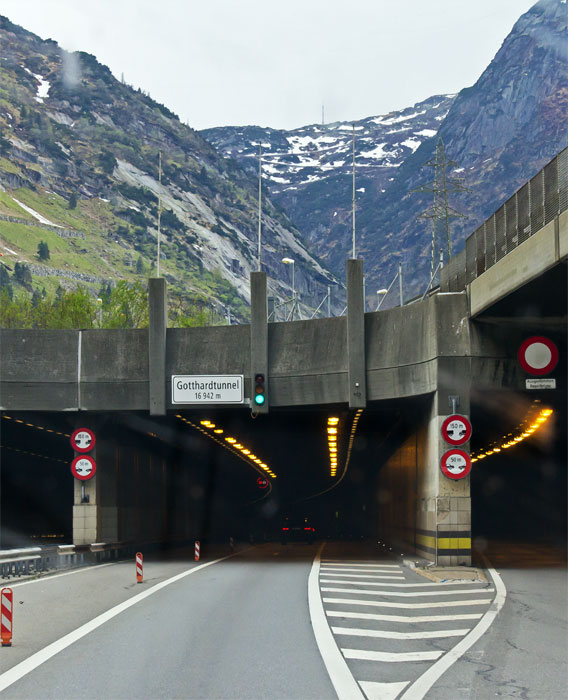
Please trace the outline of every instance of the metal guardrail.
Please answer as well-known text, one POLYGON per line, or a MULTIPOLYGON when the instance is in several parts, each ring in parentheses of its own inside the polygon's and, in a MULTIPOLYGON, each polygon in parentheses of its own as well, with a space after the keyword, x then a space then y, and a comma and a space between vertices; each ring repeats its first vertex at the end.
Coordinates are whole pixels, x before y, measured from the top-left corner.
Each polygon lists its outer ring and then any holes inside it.
POLYGON ((52 547, 36 547, 6 550, 0 550, 0 577, 5 578, 26 576, 42 573, 53 570, 69 568, 107 561, 117 560, 122 557, 133 556, 137 545, 130 543, 94 543, 89 545, 60 545, 52 547))
POLYGON ((461 292, 476 278, 568 208, 568 149, 567 147, 509 199, 465 241, 465 248, 457 255, 450 260, 440 273, 440 292, 461 292))

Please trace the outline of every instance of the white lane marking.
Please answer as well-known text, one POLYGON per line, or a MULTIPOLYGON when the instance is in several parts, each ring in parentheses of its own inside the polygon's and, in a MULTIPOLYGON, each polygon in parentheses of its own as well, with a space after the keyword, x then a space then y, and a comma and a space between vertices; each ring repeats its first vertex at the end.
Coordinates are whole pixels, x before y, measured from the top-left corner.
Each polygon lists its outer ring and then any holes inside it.
POLYGON ((444 652, 440 651, 416 652, 381 652, 365 650, 349 649, 340 649, 347 659, 376 661, 389 662, 411 662, 430 661, 438 659, 444 652))
POLYGON ((398 574, 402 573, 402 569, 398 566, 394 568, 387 566, 379 566, 367 567, 359 569, 353 566, 321 566, 321 572, 336 571, 351 571, 357 574, 371 574, 375 573, 398 574))
POLYGON ((336 574, 326 571, 321 573, 322 575, 334 577, 337 576, 342 576, 346 578, 357 579, 371 579, 394 580, 404 580, 404 576, 387 575, 377 574, 350 574, 338 573, 336 574))
POLYGON ((103 613, 20 662, 7 671, 0 675, 0 693, 8 687, 60 652, 124 611, 164 588, 204 568, 237 555, 235 553, 194 567, 157 584, 148 590, 136 595, 103 613))
POLYGON ((325 566, 330 563, 339 564, 347 566, 368 567, 374 567, 378 566, 388 568, 396 568, 400 569, 402 567, 400 565, 388 564, 383 564, 379 562, 371 563, 360 563, 342 560, 332 559, 322 560, 322 566, 326 567, 325 566))
POLYGON ((97 565, 81 567, 81 568, 68 572, 57 574, 41 576, 32 580, 22 582, 11 585, 11 588, 13 588, 36 583, 43 583, 65 576, 73 575, 87 571, 91 571, 95 569, 112 566, 126 562, 121 561, 119 562, 113 562, 97 565))
POLYGON ((319 547, 313 562, 308 583, 308 599, 311 622, 318 647, 329 676, 339 700, 366 700, 363 695, 336 643, 326 618, 319 589, 318 580, 321 553, 325 545, 325 541, 319 547))
POLYGON ((409 681, 401 682, 394 682, 390 683, 366 681, 359 681, 359 683, 366 695, 368 700, 396 700, 399 694, 409 683, 409 681))
POLYGON ((367 637, 391 639, 430 639, 463 636, 468 633, 470 628, 462 629, 413 632, 406 633, 402 632, 395 632, 380 630, 374 630, 355 628, 331 627, 332 631, 337 635, 343 635, 367 637))
POLYGON ((444 672, 454 664, 470 647, 474 645, 489 628, 504 605, 506 598, 506 588, 499 574, 491 566, 486 557, 482 555, 496 590, 496 595, 490 608, 469 634, 435 663, 411 685, 401 698, 401 700, 422 700, 432 686, 444 672))
MULTIPOLYGON (((362 595, 387 596, 396 597, 427 597, 436 596, 463 595, 493 593, 495 589, 479 589, 461 590, 439 591, 417 591, 411 592, 389 591, 369 591, 350 588, 322 587, 321 591, 328 592, 345 592, 354 593, 362 595)), ((363 584, 350 584, 353 585, 365 585, 363 584)))
POLYGON ((327 611, 328 617, 337 617, 351 619, 356 619, 407 623, 440 622, 449 622, 467 620, 479 620, 483 614, 471 614, 445 615, 426 616, 386 615, 371 613, 362 613, 347 611, 327 611))
MULTIPOLYGON (((449 601, 421 603, 406 603, 379 601, 362 600, 343 598, 323 598, 323 602, 330 603, 336 603, 350 605, 359 605, 377 607, 385 607, 411 609, 449 607, 457 607, 475 605, 487 605, 491 603, 493 599, 479 599, 463 601, 449 601)), ((351 593, 354 591, 346 591, 351 593)))
POLYGON ((324 574, 320 574, 320 578, 320 583, 334 583, 332 584, 342 583, 350 585, 380 587, 413 588, 436 587, 443 588, 441 587, 458 586, 474 585, 478 582, 466 582, 422 583, 398 583, 366 582, 356 582, 340 579, 325 579, 321 578, 324 574))

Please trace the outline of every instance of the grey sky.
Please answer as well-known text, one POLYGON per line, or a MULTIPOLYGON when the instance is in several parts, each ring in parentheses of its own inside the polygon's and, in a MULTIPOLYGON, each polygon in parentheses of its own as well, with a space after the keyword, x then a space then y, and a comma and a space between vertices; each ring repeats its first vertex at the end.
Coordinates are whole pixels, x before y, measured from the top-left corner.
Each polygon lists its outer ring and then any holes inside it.
POLYGON ((147 91, 195 128, 252 124, 286 129, 321 121, 321 107, 324 103, 326 121, 358 119, 405 107, 434 94, 455 92, 474 83, 500 47, 516 20, 535 3, 531 0, 89 0, 1 0, 0 13, 43 38, 53 38, 66 50, 83 50, 93 54, 119 78, 123 72, 126 82, 147 91))

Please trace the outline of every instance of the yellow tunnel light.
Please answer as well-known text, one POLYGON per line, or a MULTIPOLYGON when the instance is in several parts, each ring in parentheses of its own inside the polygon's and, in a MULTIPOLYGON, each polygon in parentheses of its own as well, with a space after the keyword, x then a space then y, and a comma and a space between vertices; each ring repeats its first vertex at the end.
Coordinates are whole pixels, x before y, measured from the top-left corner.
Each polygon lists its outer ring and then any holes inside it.
POLYGON ((248 455, 250 455, 250 450, 246 449, 244 449, 242 450, 243 454, 248 455))
POLYGON ((256 460, 256 455, 249 453, 248 457, 253 461, 256 460))
POLYGON ((328 424, 331 425, 337 425, 339 421, 339 418, 337 417, 329 417, 328 420, 328 424))
POLYGON ((238 441, 235 438, 231 437, 225 437, 225 440, 229 443, 233 445, 238 441))
POLYGON ((243 446, 239 443, 235 443, 234 447, 240 450, 244 449, 243 448, 243 446))
POLYGON ((337 432, 338 432, 336 427, 328 427, 327 429, 327 433, 330 434, 337 434, 337 432))
POLYGON ((548 416, 545 416, 541 415, 536 419, 536 423, 542 424, 543 423, 548 419, 548 416))
POLYGON ((223 430, 218 428, 218 429, 213 430, 215 431, 213 432, 217 434, 222 434, 223 432, 223 430))
POLYGON ((501 450, 500 448, 496 447, 493 450, 493 452, 500 452, 501 450))
POLYGON ((210 423, 210 421, 208 420, 201 420, 200 423, 201 425, 208 426, 210 423))

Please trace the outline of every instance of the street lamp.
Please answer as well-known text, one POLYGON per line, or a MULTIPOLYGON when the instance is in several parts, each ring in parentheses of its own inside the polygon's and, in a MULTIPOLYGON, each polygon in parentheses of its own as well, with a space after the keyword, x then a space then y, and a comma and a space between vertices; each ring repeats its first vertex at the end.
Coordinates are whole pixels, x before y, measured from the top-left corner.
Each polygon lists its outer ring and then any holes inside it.
POLYGON ((388 290, 383 288, 384 289, 377 290, 376 295, 377 293, 378 299, 378 303, 376 309, 376 311, 378 311, 385 297, 388 292, 388 290))
POLYGON ((292 285, 293 303, 291 317, 293 321, 293 319, 296 301, 295 284, 295 262, 292 258, 285 257, 280 261, 287 265, 292 265, 292 285))

